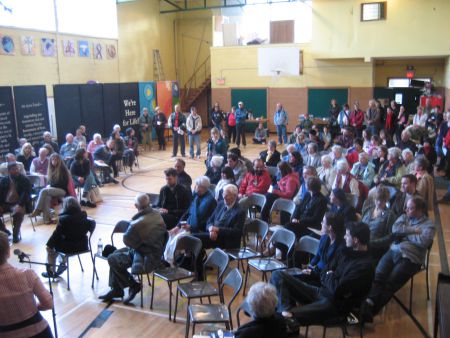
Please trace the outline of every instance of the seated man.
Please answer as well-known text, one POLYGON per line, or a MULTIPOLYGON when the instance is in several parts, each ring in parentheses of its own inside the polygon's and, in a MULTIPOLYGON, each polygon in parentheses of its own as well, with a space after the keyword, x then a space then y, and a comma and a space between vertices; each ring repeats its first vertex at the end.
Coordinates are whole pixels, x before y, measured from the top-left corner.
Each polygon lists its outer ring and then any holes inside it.
POLYGON ((394 213, 396 217, 398 217, 405 212, 407 203, 410 199, 416 196, 420 196, 417 190, 416 191, 417 180, 416 176, 412 174, 407 174, 402 176, 401 183, 401 190, 397 192, 394 197, 394 200, 391 205, 391 209, 394 213))
POLYGON ((72 161, 75 156, 75 151, 76 153, 77 146, 74 141, 74 136, 70 133, 69 132, 66 136, 66 141, 67 142, 62 145, 60 150, 60 154, 62 158, 69 168, 72 161))
POLYGON ((264 144, 266 143, 267 133, 266 129, 264 127, 263 123, 259 123, 258 127, 255 130, 253 141, 256 144, 264 144))
POLYGON ((229 152, 227 156, 227 162, 228 166, 232 169, 235 177, 235 184, 239 186, 244 178, 247 172, 247 168, 244 162, 241 160, 239 158, 235 153, 229 152))
POLYGON ((147 194, 140 193, 135 199, 135 206, 138 212, 132 219, 123 237, 123 242, 127 247, 117 250, 108 256, 108 263, 110 267, 109 285, 111 290, 98 298, 108 302, 116 298, 123 297, 125 288, 129 287, 129 292, 128 297, 124 300, 124 304, 129 304, 141 290, 141 284, 135 281, 132 275, 127 271, 131 266, 131 273, 136 274, 151 272, 160 265, 164 249, 164 242, 166 234, 166 228, 160 214, 154 210, 149 205, 149 198, 147 194))
POLYGON ((322 221, 322 227, 321 231, 322 235, 320 239, 319 246, 315 255, 309 263, 306 269, 301 270, 301 274, 293 274, 294 269, 282 270, 278 270, 273 272, 270 282, 276 287, 278 298, 278 312, 287 311, 295 306, 294 300, 291 296, 291 288, 295 291, 295 287, 302 284, 298 282, 302 281, 312 285, 320 286, 320 279, 321 273, 334 258, 345 246, 344 236, 345 230, 343 217, 328 211, 322 221), (289 284, 285 283, 286 278, 290 280, 289 284))
POLYGON ((425 261, 427 250, 432 244, 435 233, 435 226, 431 220, 426 216, 426 205, 421 197, 413 197, 407 203, 406 214, 401 215, 397 220, 392 227, 392 238, 394 241, 391 245, 390 249, 383 255, 377 266, 375 276, 372 287, 362 309, 364 317, 369 321, 386 305, 395 293, 415 274, 420 271, 421 267, 425 261))
POLYGON ((347 223, 346 226, 345 240, 346 246, 321 273, 321 281, 319 287, 300 281, 292 276, 287 277, 285 281, 286 285, 295 285, 295 287, 290 289, 291 295, 298 303, 303 304, 303 306, 292 308, 280 309, 285 317, 294 317, 294 321, 301 325, 307 325, 310 323, 319 322, 331 317, 339 315, 345 315, 355 306, 359 305, 370 289, 373 278, 373 273, 372 260, 368 249, 368 245, 370 237, 370 231, 367 225, 363 223, 358 222, 356 223, 347 223))
POLYGON ((253 193, 266 194, 270 186, 271 182, 271 178, 261 159, 255 159, 253 162, 253 170, 247 173, 244 178, 239 187, 239 198, 247 197, 253 194, 253 193))
POLYGON ((175 162, 174 167, 177 172, 177 178, 178 184, 179 184, 183 186, 189 191, 191 191, 192 181, 192 179, 189 174, 188 175, 185 171, 186 162, 182 159, 177 159, 175 162))
POLYGON ((16 161, 16 157, 14 154, 10 153, 9 153, 5 155, 6 162, 2 163, 0 166, 0 175, 4 176, 8 175, 8 167, 9 163, 16 163, 17 167, 18 166, 20 174, 26 176, 26 172, 23 163, 16 161))
POLYGON ((327 208, 327 198, 321 194, 321 182, 319 178, 315 177, 309 177, 306 182, 308 192, 299 205, 297 205, 292 216, 292 222, 285 227, 294 232, 297 238, 299 238, 309 233, 308 227, 320 229, 320 225, 327 208))
POLYGON ((105 183, 112 182, 116 184, 119 182, 115 178, 118 177, 118 170, 117 166, 116 161, 122 158, 118 156, 114 150, 113 152, 115 142, 113 139, 109 139, 106 144, 98 147, 93 154, 94 161, 96 165, 102 170, 105 182, 105 183), (112 169, 114 174, 114 179, 110 175, 112 169))
POLYGON ((188 191, 185 187, 178 183, 177 176, 177 170, 170 168, 164 171, 166 182, 167 184, 160 189, 158 203, 154 206, 159 209, 159 211, 166 225, 169 230, 175 227, 179 222, 181 217, 188 209, 190 205, 192 196, 190 190, 188 191))
POLYGON ((36 148, 35 147, 36 154, 40 148, 44 147, 44 145, 48 145, 50 146, 52 151, 49 151, 49 155, 50 155, 54 152, 59 153, 59 147, 57 143, 52 140, 52 136, 50 132, 49 131, 45 131, 43 134, 43 140, 39 142, 36 148))
POLYGON ((308 144, 307 149, 308 154, 305 158, 304 161, 304 165, 307 166, 311 166, 317 168, 321 165, 321 156, 320 156, 318 147, 317 143, 312 142, 308 144))
POLYGON ((277 165, 281 160, 281 154, 276 149, 276 141, 272 140, 268 142, 268 149, 260 153, 260 158, 266 166, 271 167, 276 167, 277 165))
MULTIPOLYGON (((13 242, 16 243, 20 241, 20 229, 24 216, 27 212, 31 212, 31 191, 32 187, 30 182, 24 175, 20 174, 18 165, 11 161, 8 165, 8 176, 3 177, 0 181, 0 215, 6 212, 12 212, 13 236, 13 242)), ((0 218, 0 230, 9 234, 9 232, 3 223, 0 218)))
POLYGON ((224 200, 220 202, 212 215, 208 219, 206 227, 206 232, 195 234, 203 243, 203 249, 215 248, 218 247, 224 249, 240 248, 241 243, 242 229, 243 229, 245 218, 245 212, 239 206, 237 202, 238 190, 235 185, 229 184, 224 187, 223 192, 223 196, 224 200))

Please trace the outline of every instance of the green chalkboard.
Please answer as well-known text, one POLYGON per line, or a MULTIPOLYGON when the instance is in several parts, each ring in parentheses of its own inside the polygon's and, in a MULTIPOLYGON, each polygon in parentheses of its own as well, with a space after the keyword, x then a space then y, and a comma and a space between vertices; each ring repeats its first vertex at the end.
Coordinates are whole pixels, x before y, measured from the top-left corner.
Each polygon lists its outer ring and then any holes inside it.
MULTIPOLYGON (((246 109, 251 110, 254 117, 262 117, 267 118, 267 89, 231 89, 231 105, 237 107, 239 100, 243 102, 246 109)), ((248 131, 252 131, 256 128, 256 124, 252 123, 248 123, 246 129, 248 131)))
POLYGON ((308 112, 316 117, 329 117, 329 108, 331 99, 336 99, 338 104, 341 106, 348 102, 348 89, 308 89, 308 112))

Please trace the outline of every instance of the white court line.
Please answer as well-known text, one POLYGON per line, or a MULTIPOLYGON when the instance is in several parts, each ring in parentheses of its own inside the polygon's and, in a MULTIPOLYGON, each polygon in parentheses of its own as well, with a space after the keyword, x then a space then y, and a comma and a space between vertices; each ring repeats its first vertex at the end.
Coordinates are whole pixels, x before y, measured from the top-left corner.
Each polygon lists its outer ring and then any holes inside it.
MULTIPOLYGON (((113 304, 112 307, 115 307, 126 310, 131 311, 142 313, 150 315, 154 315, 159 317, 168 319, 169 317, 169 315, 155 312, 147 310, 140 309, 118 304, 113 304)), ((177 315, 177 322, 186 322, 186 319, 180 318, 177 315)))

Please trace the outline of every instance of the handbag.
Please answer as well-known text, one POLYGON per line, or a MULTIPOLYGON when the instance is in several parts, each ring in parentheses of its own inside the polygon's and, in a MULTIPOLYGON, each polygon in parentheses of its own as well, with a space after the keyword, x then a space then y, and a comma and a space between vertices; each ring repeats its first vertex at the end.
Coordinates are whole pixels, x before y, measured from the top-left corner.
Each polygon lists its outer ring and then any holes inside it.
POLYGON ((89 198, 92 203, 98 203, 103 201, 103 199, 101 195, 100 191, 98 187, 93 187, 89 192, 89 198))

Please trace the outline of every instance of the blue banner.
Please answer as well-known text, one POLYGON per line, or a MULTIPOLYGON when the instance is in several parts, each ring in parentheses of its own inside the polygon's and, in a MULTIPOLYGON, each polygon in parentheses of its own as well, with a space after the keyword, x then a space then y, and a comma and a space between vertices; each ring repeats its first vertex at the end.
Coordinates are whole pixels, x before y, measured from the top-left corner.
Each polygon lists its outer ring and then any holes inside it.
POLYGON ((151 114, 156 106, 156 90, 155 83, 153 82, 140 82, 139 85, 139 94, 140 110, 140 114, 142 114, 142 110, 144 107, 148 108, 149 112, 151 114))

